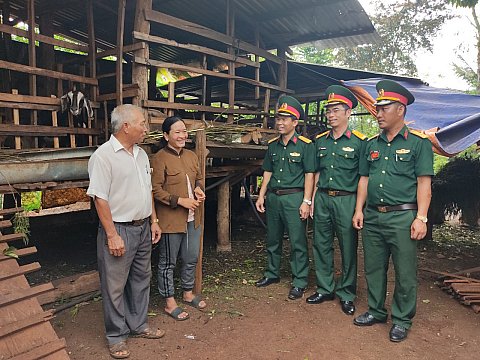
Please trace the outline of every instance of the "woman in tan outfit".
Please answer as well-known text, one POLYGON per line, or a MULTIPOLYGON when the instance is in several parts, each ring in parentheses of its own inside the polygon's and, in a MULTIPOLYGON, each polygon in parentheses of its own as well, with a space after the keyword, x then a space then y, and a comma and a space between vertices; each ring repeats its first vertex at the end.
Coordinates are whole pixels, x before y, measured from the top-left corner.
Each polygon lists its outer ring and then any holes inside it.
POLYGON ((177 305, 174 295, 174 268, 179 254, 182 261, 181 276, 181 283, 184 303, 199 309, 206 308, 206 303, 198 296, 194 295, 192 291, 194 283, 195 272, 199 251, 201 230, 197 207, 205 200, 205 194, 201 186, 202 179, 198 165, 198 158, 195 153, 184 148, 188 136, 185 124, 180 117, 173 116, 166 119, 162 125, 164 138, 168 145, 153 156, 152 161, 153 172, 152 177, 152 184, 156 210, 162 235, 159 245, 160 253, 158 268, 158 284, 160 295, 166 299, 165 312, 177 320, 188 320, 189 314, 177 305))

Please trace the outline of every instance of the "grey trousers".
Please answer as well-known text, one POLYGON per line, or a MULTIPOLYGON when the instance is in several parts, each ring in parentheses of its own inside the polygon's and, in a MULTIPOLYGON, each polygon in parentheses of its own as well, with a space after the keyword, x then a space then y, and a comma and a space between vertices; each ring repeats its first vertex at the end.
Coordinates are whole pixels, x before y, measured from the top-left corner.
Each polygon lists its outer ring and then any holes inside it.
POLYGON ((115 228, 124 241, 126 251, 123 256, 117 257, 110 255, 108 247, 106 234, 102 226, 99 226, 97 238, 97 257, 103 303, 104 319, 107 341, 110 346, 126 339, 130 332, 136 333, 141 332, 147 328, 147 318, 151 273, 151 231, 149 221, 146 221, 143 225, 139 226, 126 225, 115 223, 115 228))
POLYGON ((160 295, 165 298, 174 297, 174 271, 179 253, 182 261, 181 275, 181 286, 184 291, 192 290, 194 285, 196 265, 198 259, 200 244, 201 226, 195 229, 193 221, 187 223, 187 233, 172 233, 168 234, 162 233, 159 248, 158 279, 158 286, 160 295))

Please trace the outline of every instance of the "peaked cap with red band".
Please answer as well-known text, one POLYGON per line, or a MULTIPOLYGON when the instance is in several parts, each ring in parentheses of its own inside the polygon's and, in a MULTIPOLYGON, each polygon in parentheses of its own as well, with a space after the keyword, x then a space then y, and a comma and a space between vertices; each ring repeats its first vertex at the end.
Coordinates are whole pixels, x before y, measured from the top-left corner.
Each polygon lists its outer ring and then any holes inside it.
POLYGON ((375 106, 387 105, 394 102, 398 102, 406 106, 412 104, 415 99, 413 95, 406 88, 394 81, 390 80, 381 80, 376 84, 376 88, 378 92, 378 96, 374 105, 375 106))
POLYGON ((332 105, 341 104, 339 103, 345 104, 351 109, 355 108, 358 104, 357 100, 353 93, 347 88, 343 86, 337 85, 331 85, 326 89, 327 101, 327 106, 332 105))
POLYGON ((299 101, 295 98, 291 96, 285 95, 279 98, 278 102, 278 106, 277 115, 292 116, 297 120, 303 120, 305 117, 303 108, 299 101))

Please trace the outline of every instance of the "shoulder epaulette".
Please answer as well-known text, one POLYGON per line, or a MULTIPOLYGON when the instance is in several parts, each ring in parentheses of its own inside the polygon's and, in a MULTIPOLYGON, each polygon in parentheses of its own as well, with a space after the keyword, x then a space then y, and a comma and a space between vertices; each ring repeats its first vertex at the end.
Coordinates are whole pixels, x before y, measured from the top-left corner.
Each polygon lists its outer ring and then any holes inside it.
POLYGON ((378 134, 369 138, 368 138, 367 142, 368 141, 372 140, 376 138, 381 134, 378 134))
POLYGON ((362 140, 368 139, 367 138, 367 136, 356 130, 353 130, 352 133, 362 140))
POLYGON ((317 135, 316 138, 317 139, 322 137, 326 135, 331 131, 329 130, 326 131, 317 135))
POLYGON ((304 142, 307 143, 307 144, 312 142, 311 140, 305 137, 300 135, 298 138, 304 142))
POLYGON ((429 137, 425 134, 419 131, 413 130, 409 130, 412 134, 417 136, 421 138, 427 138, 429 137))
POLYGON ((280 137, 281 136, 276 136, 278 137, 275 137, 269 140, 268 143, 269 144, 279 139, 280 137))

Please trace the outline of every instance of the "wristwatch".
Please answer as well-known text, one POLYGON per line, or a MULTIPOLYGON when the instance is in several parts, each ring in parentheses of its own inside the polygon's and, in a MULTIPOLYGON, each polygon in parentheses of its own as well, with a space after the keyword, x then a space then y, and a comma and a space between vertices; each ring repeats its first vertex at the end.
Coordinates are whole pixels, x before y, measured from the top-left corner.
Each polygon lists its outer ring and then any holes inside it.
POLYGON ((153 220, 151 220, 152 225, 154 223, 159 223, 159 219, 157 218, 153 220))
POLYGON ((309 206, 311 206, 312 202, 312 201, 307 199, 303 199, 303 203, 305 203, 309 206))
POLYGON ((418 219, 424 223, 427 223, 428 222, 428 218, 425 216, 418 215, 417 214, 416 219, 418 219))

